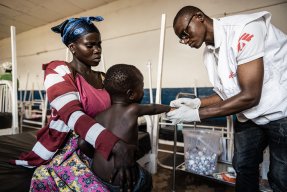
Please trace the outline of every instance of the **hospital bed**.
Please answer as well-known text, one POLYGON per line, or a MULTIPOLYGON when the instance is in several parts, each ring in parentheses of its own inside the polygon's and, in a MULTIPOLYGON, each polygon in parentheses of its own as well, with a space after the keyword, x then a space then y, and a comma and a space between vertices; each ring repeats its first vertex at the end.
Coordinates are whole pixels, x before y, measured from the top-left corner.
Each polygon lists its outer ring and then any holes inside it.
POLYGON ((29 191, 29 187, 31 178, 33 173, 33 169, 30 169, 19 166, 10 165, 8 162, 9 160, 17 158, 21 152, 24 152, 32 149, 33 146, 36 141, 35 132, 29 132, 20 134, 0 136, 0 183, 1 183, 0 187, 0 191, 6 192, 13 191, 29 191))
MULTIPOLYGON (((30 132, 25 132, 18 134, 12 135, 8 135, 0 136, 0 192, 8 192, 15 191, 19 192, 23 191, 28 191, 29 189, 31 178, 33 174, 34 169, 25 168, 21 166, 9 165, 8 161, 12 159, 17 159, 20 153, 25 152, 31 150, 36 141, 36 131, 30 132)), ((137 155, 138 160, 141 165, 148 167, 149 165, 149 156, 151 153, 151 145, 149 133, 143 131, 139 131, 138 137, 139 145, 139 149, 137 155)))
POLYGON ((0 135, 3 135, 12 134, 16 132, 16 130, 14 126, 12 121, 12 117, 18 116, 17 115, 13 109, 12 104, 13 100, 12 93, 12 82, 10 81, 4 80, 0 80, 0 124, 0 135))

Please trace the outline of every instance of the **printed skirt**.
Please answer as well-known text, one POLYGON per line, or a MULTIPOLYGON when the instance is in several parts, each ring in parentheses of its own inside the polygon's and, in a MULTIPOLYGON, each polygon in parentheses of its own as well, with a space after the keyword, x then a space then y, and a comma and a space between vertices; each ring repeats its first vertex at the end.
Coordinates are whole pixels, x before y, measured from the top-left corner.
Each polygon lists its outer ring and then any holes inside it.
POLYGON ((78 147, 78 136, 74 133, 70 133, 64 147, 59 149, 51 161, 47 165, 43 165, 37 168, 34 173, 32 179, 30 187, 30 192, 55 192, 59 191, 92 192, 105 192, 109 191, 107 187, 94 175, 90 168, 91 161, 88 157, 81 153, 78 147))

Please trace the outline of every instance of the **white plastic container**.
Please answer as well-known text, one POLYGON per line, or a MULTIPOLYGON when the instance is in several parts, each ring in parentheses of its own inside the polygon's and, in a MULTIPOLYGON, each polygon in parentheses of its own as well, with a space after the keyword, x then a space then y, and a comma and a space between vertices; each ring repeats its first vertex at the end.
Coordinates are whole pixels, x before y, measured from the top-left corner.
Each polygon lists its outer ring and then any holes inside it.
POLYGON ((220 139, 221 135, 213 131, 198 129, 183 129, 184 141, 185 164, 186 170, 189 171, 204 175, 212 175, 216 170, 218 156, 219 156, 221 152, 221 148, 220 139))

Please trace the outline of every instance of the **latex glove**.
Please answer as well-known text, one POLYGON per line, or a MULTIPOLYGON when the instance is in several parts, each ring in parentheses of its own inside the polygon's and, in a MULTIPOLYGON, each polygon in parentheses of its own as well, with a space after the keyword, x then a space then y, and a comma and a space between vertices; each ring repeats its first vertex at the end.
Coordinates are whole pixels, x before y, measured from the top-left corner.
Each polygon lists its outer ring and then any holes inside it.
POLYGON ((175 124, 181 122, 200 122, 199 112, 198 109, 194 109, 184 105, 180 107, 179 108, 169 112, 166 114, 168 119, 172 121, 175 124))
POLYGON ((114 164, 114 168, 110 177, 110 183, 113 183, 116 176, 119 175, 120 181, 120 191, 133 191, 133 187, 135 186, 136 182, 136 174, 137 168, 136 164, 135 155, 137 148, 137 146, 135 145, 128 144, 121 140, 119 140, 115 145, 112 151, 113 152, 114 164))
POLYGON ((200 107, 201 103, 200 99, 198 98, 193 99, 189 98, 181 98, 174 100, 170 102, 170 106, 173 107, 179 107, 184 106, 184 105, 194 109, 198 109, 200 107))

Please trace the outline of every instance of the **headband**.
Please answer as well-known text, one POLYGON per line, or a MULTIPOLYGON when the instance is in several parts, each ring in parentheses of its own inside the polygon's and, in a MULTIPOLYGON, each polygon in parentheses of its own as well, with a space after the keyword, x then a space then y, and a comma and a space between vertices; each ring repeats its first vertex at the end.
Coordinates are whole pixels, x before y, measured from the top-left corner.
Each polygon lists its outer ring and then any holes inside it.
POLYGON ((92 23, 92 21, 96 21, 99 22, 104 20, 103 17, 99 16, 94 17, 92 16, 93 17, 89 17, 71 18, 66 20, 62 23, 58 25, 51 28, 51 29, 53 32, 61 34, 62 40, 63 43, 67 46, 71 43, 75 41, 80 37, 89 33, 96 32, 100 33, 99 32, 98 28, 92 23))

